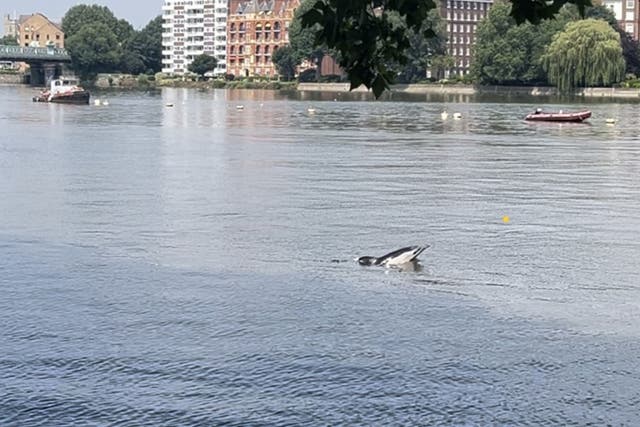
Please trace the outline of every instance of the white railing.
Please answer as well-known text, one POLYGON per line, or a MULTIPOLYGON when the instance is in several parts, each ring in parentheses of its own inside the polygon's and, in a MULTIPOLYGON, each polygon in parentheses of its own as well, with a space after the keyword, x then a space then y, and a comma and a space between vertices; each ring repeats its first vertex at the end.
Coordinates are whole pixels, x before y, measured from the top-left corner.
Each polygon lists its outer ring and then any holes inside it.
POLYGON ((32 47, 12 46, 0 45, 0 57, 23 58, 28 59, 33 58, 56 57, 62 59, 69 59, 69 56, 65 48, 45 47, 32 47))

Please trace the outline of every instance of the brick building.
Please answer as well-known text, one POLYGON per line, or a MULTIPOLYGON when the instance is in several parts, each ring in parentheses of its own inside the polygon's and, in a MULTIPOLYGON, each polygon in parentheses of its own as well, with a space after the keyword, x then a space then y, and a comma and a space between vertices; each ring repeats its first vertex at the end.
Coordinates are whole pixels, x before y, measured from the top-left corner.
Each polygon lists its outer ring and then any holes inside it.
POLYGON ((5 19, 5 31, 8 35, 11 31, 17 39, 19 46, 42 47, 53 46, 59 48, 64 48, 64 34, 59 24, 50 21, 47 17, 40 13, 36 13, 29 15, 20 15, 19 18, 12 20, 8 15, 5 19))
POLYGON ((299 5, 299 0, 230 0, 229 15, 227 25, 227 72, 237 76, 261 76, 272 77, 278 75, 270 56, 278 47, 288 44, 288 27, 293 17, 295 8, 299 5))
POLYGON ((638 40, 640 35, 639 22, 640 16, 639 4, 638 0, 605 0, 601 3, 613 12, 620 28, 630 35, 634 40, 638 40))
POLYGON ((442 15, 446 20, 448 38, 447 45, 447 52, 453 59, 453 65, 449 70, 445 71, 445 77, 452 75, 462 76, 469 73, 470 66, 472 59, 472 47, 475 42, 475 34, 478 23, 487 16, 494 0, 441 0, 441 9, 442 15))

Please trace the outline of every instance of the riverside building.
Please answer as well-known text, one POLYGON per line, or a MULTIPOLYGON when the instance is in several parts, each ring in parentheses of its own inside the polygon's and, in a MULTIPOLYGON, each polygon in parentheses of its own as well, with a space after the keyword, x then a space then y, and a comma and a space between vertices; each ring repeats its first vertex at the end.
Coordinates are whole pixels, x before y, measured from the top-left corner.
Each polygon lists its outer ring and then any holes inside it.
POLYGON ((604 0, 602 4, 613 12, 620 28, 630 35, 635 40, 639 40, 639 4, 638 0, 604 0))
POLYGON ((217 75, 226 73, 226 24, 228 12, 227 0, 165 0, 162 9, 163 16, 162 33, 162 73, 183 75, 188 72, 188 66, 196 56, 204 54, 217 57, 218 63, 213 73, 217 75))
POLYGON ((236 76, 257 76, 272 77, 278 74, 271 60, 271 56, 278 47, 288 44, 288 29, 296 7, 300 4, 298 0, 231 0, 227 29, 227 48, 228 68, 227 72, 236 76))
POLYGON ((448 36, 447 47, 447 53, 453 60, 452 66, 445 71, 445 78, 452 75, 463 76, 469 73, 472 56, 472 48, 475 42, 475 34, 478 23, 487 16, 493 2, 493 0, 441 0, 441 12, 446 21, 446 27, 448 36))

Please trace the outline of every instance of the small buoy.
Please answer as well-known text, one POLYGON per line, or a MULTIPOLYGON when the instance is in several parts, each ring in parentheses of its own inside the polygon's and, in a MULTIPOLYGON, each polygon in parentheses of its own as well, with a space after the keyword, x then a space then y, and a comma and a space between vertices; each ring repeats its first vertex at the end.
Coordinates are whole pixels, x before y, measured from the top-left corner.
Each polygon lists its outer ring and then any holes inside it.
POLYGON ((106 100, 104 100, 103 102, 102 100, 102 105, 104 106, 108 106, 109 104, 110 103, 106 100))
POLYGON ((100 99, 95 99, 94 101, 94 105, 96 106, 100 106, 101 104, 101 103, 100 99))
POLYGON ((446 120, 448 117, 448 113, 445 111, 444 110, 441 114, 441 116, 442 120, 446 120))
POLYGON ((308 113, 310 114, 314 114, 316 111, 313 107, 309 107, 307 110, 308 113))
POLYGON ((172 103, 166 103, 165 106, 168 107, 172 107, 175 105, 172 103))
POLYGON ((510 217, 506 215, 505 214, 502 218, 503 223, 505 223, 505 224, 510 222, 510 217))
POLYGON ((461 119, 462 117, 461 113, 453 113, 453 118, 457 120, 461 119))
POLYGON ((616 119, 612 118, 608 118, 604 121, 608 124, 614 124, 618 121, 616 119))
POLYGON ((244 106, 242 105, 237 105, 236 108, 238 110, 243 110, 244 108, 244 106))

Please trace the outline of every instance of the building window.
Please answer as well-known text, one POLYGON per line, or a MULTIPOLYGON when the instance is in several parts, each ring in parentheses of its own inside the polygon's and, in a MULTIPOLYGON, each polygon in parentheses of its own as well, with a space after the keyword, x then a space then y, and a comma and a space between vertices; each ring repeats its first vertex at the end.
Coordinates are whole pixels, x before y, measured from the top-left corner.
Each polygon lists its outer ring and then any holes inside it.
POLYGON ((634 0, 627 0, 626 4, 626 8, 629 9, 634 9, 634 2, 635 4, 634 0))

